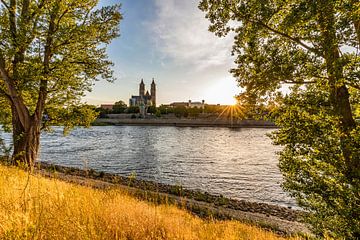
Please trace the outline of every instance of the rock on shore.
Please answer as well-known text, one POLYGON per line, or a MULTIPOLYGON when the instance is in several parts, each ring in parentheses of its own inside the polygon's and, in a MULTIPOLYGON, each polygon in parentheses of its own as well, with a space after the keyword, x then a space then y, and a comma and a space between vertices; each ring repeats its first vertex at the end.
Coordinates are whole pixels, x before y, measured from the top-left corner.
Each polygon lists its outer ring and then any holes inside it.
POLYGON ((75 168, 49 164, 43 162, 38 165, 38 170, 46 176, 60 178, 67 181, 88 185, 92 187, 101 188, 121 186, 134 195, 145 200, 150 200, 156 203, 163 203, 167 202, 180 204, 185 207, 190 211, 202 217, 208 217, 220 219, 234 219, 256 224, 262 227, 269 228, 274 231, 287 234, 292 234, 300 232, 305 233, 309 233, 307 227, 300 222, 305 212, 280 206, 242 200, 236 200, 225 197, 221 195, 214 195, 204 192, 185 189, 180 186, 168 185, 124 176, 91 170, 83 170, 75 168))

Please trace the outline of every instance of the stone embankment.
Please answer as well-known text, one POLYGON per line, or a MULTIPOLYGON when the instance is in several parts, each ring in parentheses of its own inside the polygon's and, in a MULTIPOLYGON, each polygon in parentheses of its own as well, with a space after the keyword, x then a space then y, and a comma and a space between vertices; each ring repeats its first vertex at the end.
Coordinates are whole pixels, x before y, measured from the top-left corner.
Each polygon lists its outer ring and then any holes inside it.
POLYGON ((155 119, 157 118, 149 119, 143 119, 113 118, 100 118, 95 121, 93 125, 138 125, 165 126, 188 127, 232 127, 236 128, 249 127, 273 128, 276 127, 274 123, 269 121, 263 120, 256 120, 248 119, 250 120, 213 119, 197 119, 177 118, 161 119, 163 118, 155 119))
POLYGON ((204 192, 185 189, 181 186, 168 185, 154 182, 137 179, 131 176, 127 177, 91 170, 82 170, 74 168, 48 164, 42 162, 37 169, 46 176, 59 178, 67 181, 98 188, 111 188, 116 187, 123 188, 131 194, 141 199, 157 203, 174 203, 186 208, 195 214, 201 217, 209 217, 219 219, 234 219, 246 222, 284 234, 309 233, 307 227, 300 222, 305 213, 302 211, 275 205, 239 200, 230 199, 220 195, 214 195, 204 192))

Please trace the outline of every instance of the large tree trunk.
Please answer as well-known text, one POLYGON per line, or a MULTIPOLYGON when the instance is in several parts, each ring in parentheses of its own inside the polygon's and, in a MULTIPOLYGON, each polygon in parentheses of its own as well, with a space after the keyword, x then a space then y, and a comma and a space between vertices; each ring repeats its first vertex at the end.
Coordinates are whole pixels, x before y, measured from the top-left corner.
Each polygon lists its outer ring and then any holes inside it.
POLYGON ((344 79, 343 70, 343 64, 340 58, 340 50, 339 43, 337 40, 335 24, 336 24, 335 17, 335 8, 334 3, 331 3, 327 0, 323 0, 318 2, 319 19, 318 19, 321 31, 323 56, 325 60, 328 78, 328 83, 331 93, 331 103, 334 108, 335 112, 341 119, 344 130, 351 130, 356 127, 351 108, 348 89, 343 80, 344 79))
POLYGON ((30 117, 30 122, 26 125, 30 127, 25 128, 19 119, 16 109, 12 106, 12 114, 13 136, 13 159, 14 163, 18 165, 32 168, 33 167, 38 156, 40 144, 40 126, 41 122, 38 120, 30 117))
POLYGON ((348 179, 359 179, 359 172, 360 162, 356 152, 354 152, 351 143, 350 133, 356 126, 351 107, 349 91, 343 80, 343 67, 340 59, 339 44, 336 39, 335 20, 335 16, 334 5, 325 0, 323 0, 319 2, 319 21, 322 34, 323 43, 323 52, 327 70, 328 78, 328 84, 330 88, 331 99, 330 100, 334 110, 334 114, 340 118, 341 122, 341 130, 342 132, 340 138, 342 150, 346 166, 345 174, 347 175, 348 179))

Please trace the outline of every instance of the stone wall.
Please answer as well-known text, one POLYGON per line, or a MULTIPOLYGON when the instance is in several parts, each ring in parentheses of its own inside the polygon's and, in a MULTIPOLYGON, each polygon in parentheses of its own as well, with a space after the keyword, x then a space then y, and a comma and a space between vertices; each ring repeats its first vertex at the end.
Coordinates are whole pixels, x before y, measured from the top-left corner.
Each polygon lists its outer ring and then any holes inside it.
POLYGON ((251 119, 245 120, 235 120, 231 121, 230 119, 180 119, 174 118, 176 119, 137 119, 121 118, 117 118, 111 117, 113 118, 101 119, 97 119, 94 123, 94 125, 142 125, 165 126, 192 127, 276 127, 274 123, 269 121, 263 120, 255 120, 251 119))

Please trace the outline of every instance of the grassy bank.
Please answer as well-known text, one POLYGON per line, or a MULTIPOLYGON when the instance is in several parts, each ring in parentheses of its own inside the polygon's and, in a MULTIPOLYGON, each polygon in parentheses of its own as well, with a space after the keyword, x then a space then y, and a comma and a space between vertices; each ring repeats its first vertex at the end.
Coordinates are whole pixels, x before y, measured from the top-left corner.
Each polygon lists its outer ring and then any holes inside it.
POLYGON ((275 235, 252 226, 245 225, 234 221, 205 221, 173 206, 165 205, 156 206, 133 198, 125 193, 118 190, 97 190, 52 179, 48 179, 37 175, 32 175, 12 167, 5 167, 0 165, 0 239, 230 239, 283 239, 275 235))

